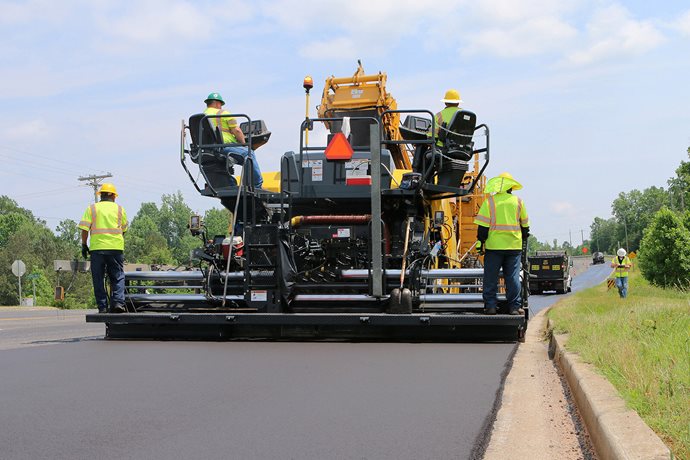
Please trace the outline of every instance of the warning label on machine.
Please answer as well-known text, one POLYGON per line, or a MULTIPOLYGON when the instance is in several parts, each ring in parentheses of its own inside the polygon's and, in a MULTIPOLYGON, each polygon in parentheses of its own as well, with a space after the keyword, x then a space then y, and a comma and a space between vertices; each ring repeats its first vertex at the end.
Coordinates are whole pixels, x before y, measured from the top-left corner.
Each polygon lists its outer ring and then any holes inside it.
POLYGON ((268 295, 266 290, 252 290, 250 293, 250 300, 253 301, 267 301, 267 299, 268 295))
POLYGON ((306 160, 303 167, 307 168, 311 168, 311 178, 312 182, 319 181, 323 181, 323 160, 306 160))

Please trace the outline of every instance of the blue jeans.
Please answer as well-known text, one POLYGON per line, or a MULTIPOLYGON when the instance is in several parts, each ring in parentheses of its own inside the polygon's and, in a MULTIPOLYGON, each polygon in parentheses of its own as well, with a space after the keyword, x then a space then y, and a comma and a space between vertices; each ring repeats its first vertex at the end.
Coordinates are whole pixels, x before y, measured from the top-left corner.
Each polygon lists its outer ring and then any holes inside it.
POLYGON ((522 303, 521 294, 520 276, 521 266, 521 253, 513 254, 513 251, 490 250, 486 250, 484 262, 483 297, 485 308, 489 309, 497 307, 497 296, 499 276, 500 269, 503 269, 504 280, 506 288, 506 295, 509 311, 514 311, 520 308, 522 303))
POLYGON ((263 181, 260 169, 257 161, 256 160, 254 151, 245 146, 230 146, 223 149, 224 153, 228 154, 231 153, 242 156, 245 160, 248 156, 251 160, 252 165, 253 185, 258 188, 261 188, 263 184, 263 181))
POLYGON ((628 285, 628 277, 616 277, 615 279, 616 287, 618 288, 619 294, 621 298, 625 298, 627 297, 628 285))
POLYGON ((104 284, 104 278, 107 272, 111 286, 112 293, 111 302, 111 306, 125 306, 124 292, 125 288, 124 263, 123 252, 118 250, 96 250, 90 252, 91 260, 91 270, 95 296, 97 306, 99 310, 106 310, 108 306, 108 302, 106 290, 104 284))

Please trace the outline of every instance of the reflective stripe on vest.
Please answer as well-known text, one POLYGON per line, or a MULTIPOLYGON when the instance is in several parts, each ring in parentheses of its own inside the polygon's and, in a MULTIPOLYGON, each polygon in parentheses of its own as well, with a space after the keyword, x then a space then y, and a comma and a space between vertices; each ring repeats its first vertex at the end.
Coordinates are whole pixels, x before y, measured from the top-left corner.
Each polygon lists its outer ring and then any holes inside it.
POLYGON ((488 224, 489 230, 489 234, 485 246, 486 249, 493 250, 520 250, 522 247, 522 232, 520 215, 524 212, 523 204, 521 199, 512 195, 502 193, 495 195, 489 195, 479 214, 475 219, 475 223, 481 223, 488 224))
POLYGON ((89 206, 88 211, 90 215, 90 222, 85 222, 91 235, 90 244, 90 250, 124 250, 124 242, 123 235, 126 230, 127 225, 125 212, 123 207, 113 202, 102 201, 89 206))
MULTIPOLYGON (((213 124, 221 131, 223 138, 224 143, 236 143, 237 139, 232 133, 232 128, 228 127, 224 127, 222 122, 225 118, 228 124, 230 120, 235 118, 229 117, 222 117, 220 116, 218 117, 211 118, 213 124), (226 136, 230 136, 229 137, 226 142, 226 136)), ((210 115, 216 115, 231 114, 223 109, 217 109, 210 107, 204 111, 205 114, 210 115)))

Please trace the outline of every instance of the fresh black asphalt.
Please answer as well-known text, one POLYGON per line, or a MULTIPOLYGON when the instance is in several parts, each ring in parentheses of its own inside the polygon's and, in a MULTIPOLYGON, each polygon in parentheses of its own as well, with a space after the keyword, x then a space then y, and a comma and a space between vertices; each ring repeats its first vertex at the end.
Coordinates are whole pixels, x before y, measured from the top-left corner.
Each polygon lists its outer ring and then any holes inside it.
MULTIPOLYGON (((484 436, 485 424, 491 413, 516 344, 443 344, 312 342, 151 342, 93 340, 91 328, 60 342, 46 340, 47 345, 0 350, 0 458, 5 459, 317 459, 425 459, 468 458, 484 436)), ((574 289, 599 282, 608 275, 597 266, 574 279, 574 289)), ((533 296, 533 314, 562 296, 533 296)), ((1 320, 11 313, 0 314, 0 329, 9 323, 1 320)), ((0 331, 0 348, 6 336, 0 331)))

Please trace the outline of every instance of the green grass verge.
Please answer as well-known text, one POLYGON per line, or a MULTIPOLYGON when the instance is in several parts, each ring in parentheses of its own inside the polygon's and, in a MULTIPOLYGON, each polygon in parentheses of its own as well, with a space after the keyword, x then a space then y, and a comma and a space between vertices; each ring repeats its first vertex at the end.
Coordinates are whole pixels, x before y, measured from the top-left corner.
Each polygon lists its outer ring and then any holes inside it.
POLYGON ((555 333, 570 333, 567 349, 579 354, 585 362, 591 363, 615 386, 629 407, 637 411, 644 420, 670 447, 676 458, 690 459, 690 293, 653 287, 637 272, 632 272, 628 298, 620 299, 615 288, 607 291, 606 283, 568 297, 556 305, 548 314, 555 326, 555 333))

